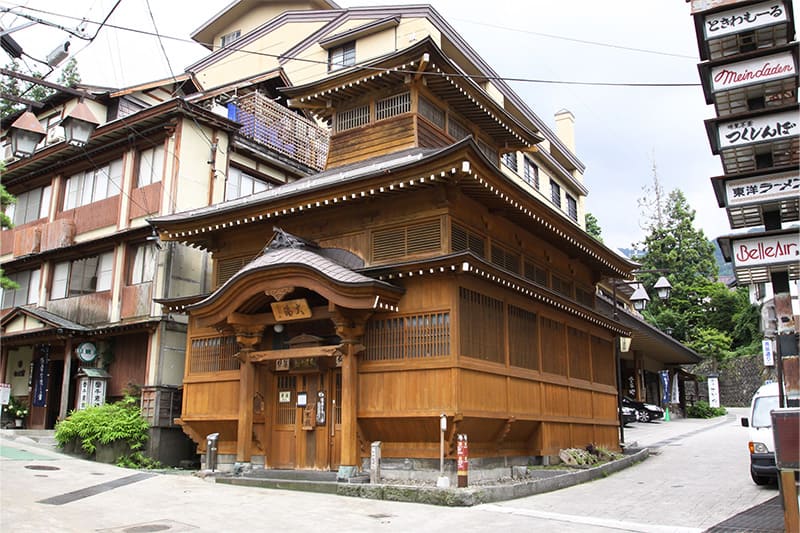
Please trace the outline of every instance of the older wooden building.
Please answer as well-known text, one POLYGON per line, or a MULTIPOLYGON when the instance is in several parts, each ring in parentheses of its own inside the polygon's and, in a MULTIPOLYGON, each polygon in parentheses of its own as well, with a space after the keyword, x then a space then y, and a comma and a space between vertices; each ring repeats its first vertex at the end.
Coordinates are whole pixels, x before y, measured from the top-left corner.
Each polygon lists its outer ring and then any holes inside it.
POLYGON ((337 469, 346 478, 362 467, 372 441, 381 441, 383 459, 438 458, 440 414, 447 416, 447 457, 454 458, 457 434, 468 435, 471 458, 528 458, 557 455, 559 449, 593 443, 615 449, 619 446, 614 339, 630 330, 595 310, 595 284, 604 277, 627 277, 635 266, 587 235, 577 220, 532 190, 532 184, 509 178, 507 166, 528 168, 537 157, 558 168, 556 138, 548 138, 467 76, 434 39, 424 38, 405 48, 331 73, 310 83, 282 89, 291 104, 331 124, 331 143, 325 172, 235 201, 149 220, 163 240, 182 242, 213 253, 216 288, 210 295, 161 302, 190 316, 181 425, 204 451, 206 434, 219 433, 220 464, 262 465, 269 468, 337 469))

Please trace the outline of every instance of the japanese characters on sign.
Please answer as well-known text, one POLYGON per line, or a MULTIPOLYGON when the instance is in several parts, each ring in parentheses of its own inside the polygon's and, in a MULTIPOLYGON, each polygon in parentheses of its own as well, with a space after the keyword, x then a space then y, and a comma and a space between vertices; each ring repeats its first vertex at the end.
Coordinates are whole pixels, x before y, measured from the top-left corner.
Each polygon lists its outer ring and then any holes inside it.
POLYGON ((762 343, 763 363, 765 367, 771 367, 775 365, 774 357, 774 353, 772 344, 772 340, 768 339, 763 339, 762 343))
POLYGON ((762 265, 774 265, 797 262, 800 257, 800 247, 796 233, 776 236, 765 236, 732 241, 732 253, 736 268, 762 265))
POLYGON ((311 318, 312 314, 307 302, 305 299, 295 299, 275 302, 271 303, 272 310, 276 320, 279 321, 285 321, 311 318))
POLYGON ((716 408, 720 407, 719 381, 717 376, 709 376, 707 379, 709 402, 710 407, 716 408))
POLYGON ((706 39, 716 38, 731 34, 738 33, 782 22, 787 20, 786 8, 783 1, 769 1, 708 15, 704 19, 704 31, 706 39))
POLYGON ((797 121, 797 113, 792 111, 785 112, 723 123, 718 125, 719 148, 723 149, 788 138, 798 134, 797 121))
POLYGON ((757 83, 762 83, 796 75, 797 71, 793 55, 788 51, 783 53, 717 66, 711 70, 712 92, 717 92, 757 83))
POLYGON ((795 172, 791 173, 780 174, 744 179, 725 181, 726 206, 737 206, 797 197, 800 192, 800 173, 795 172))

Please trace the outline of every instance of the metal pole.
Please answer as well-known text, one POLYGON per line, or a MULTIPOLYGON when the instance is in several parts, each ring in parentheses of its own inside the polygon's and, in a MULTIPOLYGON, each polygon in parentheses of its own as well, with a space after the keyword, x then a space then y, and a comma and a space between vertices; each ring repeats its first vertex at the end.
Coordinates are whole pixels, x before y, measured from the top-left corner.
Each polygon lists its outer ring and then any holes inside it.
POLYGON ((615 358, 617 374, 617 384, 618 392, 617 396, 618 404, 619 431, 620 439, 620 445, 624 444, 625 440, 624 433, 624 417, 622 411, 622 396, 621 373, 621 362, 620 339, 619 334, 615 338, 615 358))

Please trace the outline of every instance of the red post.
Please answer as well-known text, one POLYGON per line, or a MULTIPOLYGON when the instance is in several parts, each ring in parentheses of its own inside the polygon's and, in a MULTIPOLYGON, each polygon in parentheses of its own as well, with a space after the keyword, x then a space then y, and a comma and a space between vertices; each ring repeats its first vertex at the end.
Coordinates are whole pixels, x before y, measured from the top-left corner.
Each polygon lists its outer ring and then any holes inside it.
POLYGON ((458 434, 457 443, 457 488, 464 488, 468 486, 468 440, 466 434, 458 434))

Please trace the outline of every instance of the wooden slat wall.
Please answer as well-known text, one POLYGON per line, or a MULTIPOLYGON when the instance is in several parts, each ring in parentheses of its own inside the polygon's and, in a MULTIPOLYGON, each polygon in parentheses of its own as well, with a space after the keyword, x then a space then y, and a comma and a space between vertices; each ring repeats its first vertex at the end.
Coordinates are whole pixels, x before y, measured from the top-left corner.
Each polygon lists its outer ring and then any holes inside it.
POLYGON ((184 383, 184 398, 182 414, 182 418, 190 419, 196 417, 214 419, 238 419, 238 402, 239 386, 238 371, 226 380, 219 376, 216 381, 193 381, 184 383))
POLYGON ((509 413, 519 418, 534 417, 542 415, 542 394, 543 384, 538 381, 508 378, 508 393, 509 413))
POLYGON ((616 371, 613 348, 613 343, 596 337, 592 336, 591 343, 593 379, 596 382, 609 385, 616 385, 616 371))
POLYGON ((451 369, 446 368, 402 371, 367 372, 359 373, 358 397, 359 417, 382 416, 401 413, 407 416, 418 414, 430 415, 434 413, 438 414, 443 410, 452 412, 455 408, 452 385, 451 369))
POLYGON ((145 216, 159 213, 161 208, 162 182, 157 182, 140 188, 135 188, 131 191, 130 200, 130 210, 129 219, 131 220, 145 216))
POLYGON ((569 369, 570 377, 580 379, 587 380, 591 380, 591 355, 589 341, 589 334, 572 327, 567 327, 567 336, 569 355, 569 369))
POLYGON ((459 375, 459 407, 463 412, 478 413, 485 415, 493 414, 503 416, 509 411, 508 398, 506 391, 506 378, 500 375, 491 374, 466 370, 460 370, 459 375))
POLYGON ((108 397, 121 398, 130 384, 141 386, 145 384, 145 379, 148 356, 148 333, 138 333, 116 338, 113 345, 113 362, 108 369, 111 377, 108 387, 108 397))
POLYGON ((129 318, 150 315, 152 281, 145 283, 129 286, 123 286, 121 296, 121 318, 129 318))
POLYGON ((546 317, 542 317, 540 321, 540 326, 542 350, 542 370, 548 373, 565 376, 567 375, 567 366, 565 330, 564 324, 546 317))
POLYGON ((435 148, 448 146, 454 142, 451 137, 435 126, 434 126, 424 118, 417 115, 415 117, 418 131, 419 145, 420 147, 435 148))
POLYGON ((326 169, 333 168, 408 148, 414 147, 416 143, 414 132, 414 122, 412 114, 405 114, 397 117, 334 134, 331 138, 331 142, 326 169), (369 127, 369 134, 365 135, 363 130, 369 127))
POLYGON ((569 414, 571 417, 582 418, 592 418, 594 415, 593 396, 591 391, 587 390, 571 388, 568 393, 569 395, 569 414))

